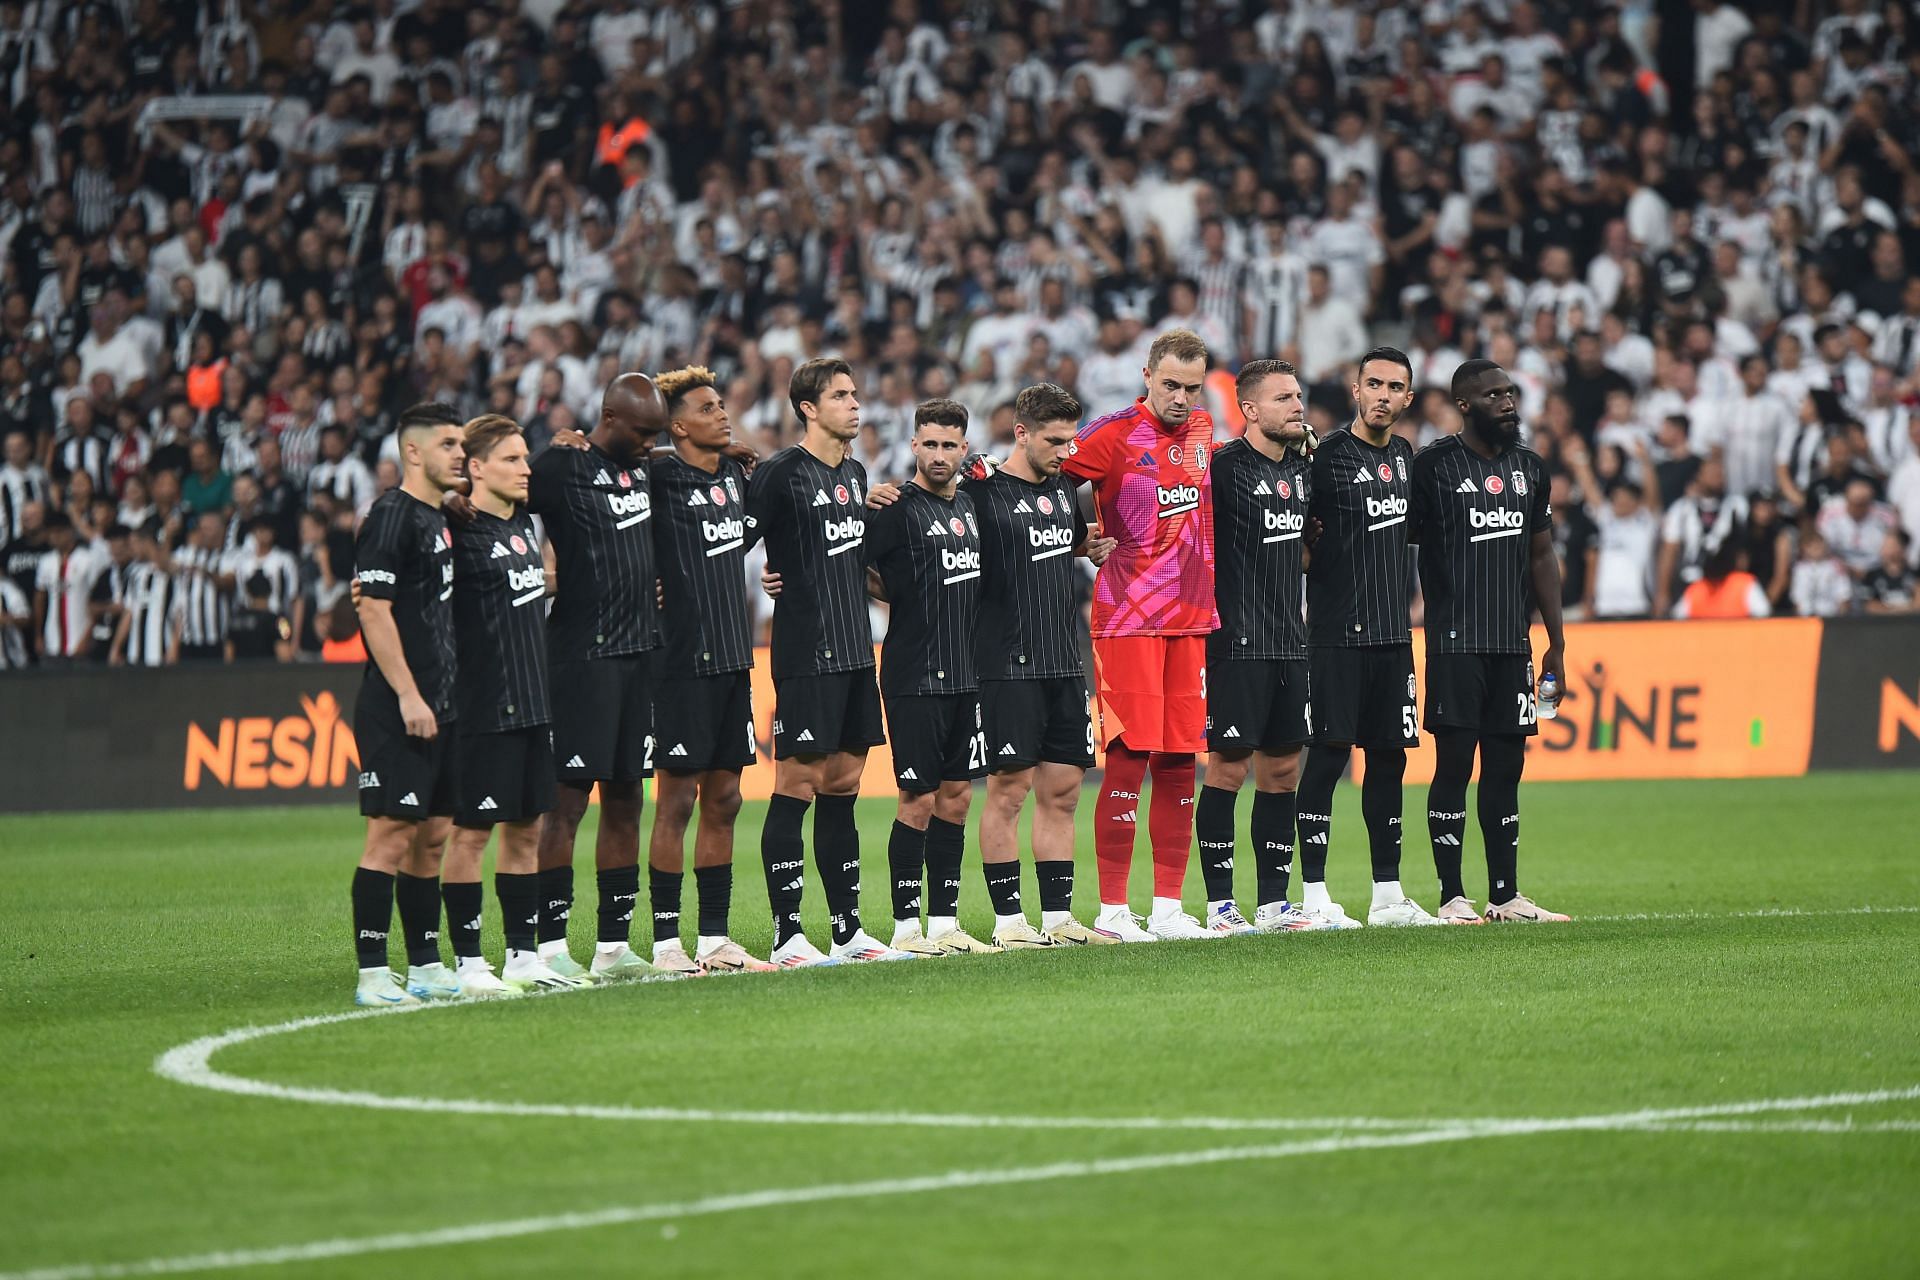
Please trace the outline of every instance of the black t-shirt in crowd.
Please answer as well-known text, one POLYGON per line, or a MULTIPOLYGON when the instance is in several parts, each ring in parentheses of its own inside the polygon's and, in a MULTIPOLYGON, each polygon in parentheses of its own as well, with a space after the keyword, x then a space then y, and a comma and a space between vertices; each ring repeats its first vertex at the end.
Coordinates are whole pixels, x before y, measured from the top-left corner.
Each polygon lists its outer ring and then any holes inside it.
POLYGON ((656 573, 651 524, 653 507, 646 459, 622 462, 595 446, 586 449, 550 448, 532 463, 530 510, 541 517, 558 559, 558 590, 549 618, 549 651, 554 661, 607 658, 651 651, 659 646, 656 599, 656 573))
POLYGON ((1310 460, 1292 450, 1276 463, 1242 437, 1216 450, 1212 462, 1215 544, 1216 601, 1221 625, 1208 639, 1208 661, 1297 659, 1306 657, 1304 606, 1304 538, 1311 491, 1310 460))
POLYGON ((1412 449, 1403 438, 1392 436, 1385 447, 1370 446, 1347 428, 1328 436, 1312 456, 1309 518, 1320 521, 1323 529, 1314 547, 1307 579, 1309 643, 1313 645, 1360 647, 1410 643, 1412 563, 1406 528, 1410 506, 1412 449))
POLYGON ((890 617, 880 665, 880 687, 889 697, 967 692, 977 688, 973 653, 982 573, 981 540, 973 500, 964 489, 946 500, 911 482, 903 486, 898 502, 869 514, 866 544, 868 560, 878 569, 889 601, 890 617))
POLYGON ((1424 594, 1428 652, 1530 654, 1529 631, 1535 605, 1531 569, 1532 536, 1553 528, 1548 479, 1540 456, 1518 444, 1492 460, 1481 457, 1456 434, 1431 444, 1415 457, 1411 537, 1420 544, 1420 573, 1424 594))
POLYGON ((459 662, 456 692, 461 730, 474 734, 512 731, 550 723, 546 626, 546 582, 541 551, 530 516, 522 511, 506 520, 476 509, 472 521, 455 529, 455 613, 459 662))
POLYGON ((776 601, 772 626, 772 674, 777 678, 808 676, 870 668, 874 665, 866 587, 866 473, 863 465, 848 455, 836 466, 827 466, 798 444, 758 464, 748 487, 748 533, 766 541, 768 568, 782 577, 782 592, 776 601))
POLYGON ((967 481, 960 492, 971 497, 980 529, 983 573, 975 654, 978 679, 1038 679, 1083 675, 1082 646, 1086 625, 1079 606, 1074 552, 1087 538, 1087 527, 1064 477, 1052 477, 1035 484, 1000 470, 984 479, 967 481))
MULTIPOLYGON (((453 689, 456 663, 453 618, 454 568, 451 533, 443 512, 396 487, 374 501, 355 541, 355 577, 365 598, 390 600, 405 660, 420 693, 442 726, 454 720, 453 689)), ((385 694, 397 708, 398 698, 370 655, 365 678, 367 686, 385 694)))
POLYGON ((674 456, 658 456, 651 462, 651 485, 656 504, 656 553, 665 606, 661 617, 663 644, 657 668, 663 678, 706 676, 750 669, 753 663, 751 618, 747 607, 745 555, 753 540, 746 517, 747 480, 743 468, 731 458, 721 457, 717 472, 708 472, 674 456))

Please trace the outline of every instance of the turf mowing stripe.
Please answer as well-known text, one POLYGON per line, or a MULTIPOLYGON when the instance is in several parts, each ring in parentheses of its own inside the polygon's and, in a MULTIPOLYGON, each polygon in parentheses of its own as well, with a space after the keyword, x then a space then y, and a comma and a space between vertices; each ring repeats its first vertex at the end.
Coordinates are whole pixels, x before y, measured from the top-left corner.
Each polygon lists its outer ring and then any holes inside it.
POLYGON ((828 1201, 1002 1186, 1362 1150, 1404 1148, 1481 1138, 1523 1136, 1572 1131, 1638 1131, 1661 1120, 1813 1109, 1920 1098, 1920 1086, 1899 1089, 1748 1101, 1556 1119, 1522 1119, 1451 1124, 1406 1133, 1352 1136, 998 1169, 958 1170, 922 1177, 764 1190, 698 1199, 472 1224, 426 1231, 318 1241, 250 1250, 231 1250, 122 1263, 91 1263, 0 1274, 0 1280, 96 1280, 280 1265, 483 1242, 562 1231, 579 1230, 828 1201))

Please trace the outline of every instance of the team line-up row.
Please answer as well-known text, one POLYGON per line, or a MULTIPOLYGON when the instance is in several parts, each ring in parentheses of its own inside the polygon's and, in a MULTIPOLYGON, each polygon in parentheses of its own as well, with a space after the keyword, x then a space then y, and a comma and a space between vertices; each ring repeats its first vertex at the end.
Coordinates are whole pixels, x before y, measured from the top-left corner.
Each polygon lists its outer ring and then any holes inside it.
POLYGON ((361 1005, 389 1006, 622 980, 1045 948, 1361 927, 1325 889, 1333 791, 1356 745, 1368 754, 1361 795, 1375 888, 1366 923, 1386 926, 1562 921, 1517 891, 1518 791, 1526 744, 1565 664, 1547 479, 1540 458, 1521 445, 1515 385, 1490 361, 1466 362, 1451 386, 1466 428, 1416 454, 1392 429, 1412 400, 1410 361, 1390 347, 1360 358, 1352 424, 1321 441, 1307 427, 1300 379, 1284 360, 1251 361, 1236 380, 1245 434, 1221 446, 1201 397, 1209 353, 1196 334, 1176 328, 1156 338, 1135 403, 1087 422, 1075 396, 1049 383, 1019 392, 1013 446, 1004 461, 967 456, 965 408, 941 399, 917 407, 908 484, 873 486, 849 447, 861 428, 858 386, 844 361, 810 360, 791 379, 801 442, 762 460, 736 442, 714 377, 702 367, 615 378, 593 431, 534 458, 513 420, 418 404, 400 418, 404 483, 378 500, 357 535, 355 593, 370 659, 355 711, 367 842, 351 888, 361 1005), (742 770, 755 759, 745 554, 764 541, 772 620, 775 784, 760 838, 775 944, 764 961, 730 939, 733 837, 742 770), (890 742, 899 800, 886 851, 894 932, 885 944, 862 927, 856 799, 868 749, 890 742), (1399 884, 1404 755, 1425 727, 1438 746, 1428 816, 1440 907, 1428 913, 1399 884), (575 837, 597 786, 597 942, 589 965, 568 952, 575 837), (1097 737, 1106 754, 1094 820, 1100 906, 1091 925, 1073 917, 1075 816, 1097 737), (985 778, 979 857, 996 924, 988 941, 958 923, 965 825, 978 779, 985 778), (1465 892, 1461 853, 1475 757, 1489 882, 1484 912, 1465 892), (1250 777, 1257 900, 1248 920, 1234 898, 1236 801, 1250 777), (500 972, 481 955, 482 855, 497 827, 496 887, 507 950, 500 972), (801 930, 807 812, 833 936, 823 952, 801 930), (643 779, 657 780, 647 869, 653 950, 634 950, 643 779), (1420 716, 1408 613, 1416 551, 1427 608, 1426 702, 1420 716), (1132 913, 1128 884, 1144 794, 1153 869, 1152 911, 1132 913), (697 945, 688 952, 680 919, 686 836, 696 814, 697 945), (1022 906, 1018 823, 1030 797, 1039 927, 1022 906), (1096 564, 1088 681, 1075 557, 1096 564), (1202 921, 1181 907, 1195 835, 1209 903, 1202 921), (870 598, 890 605, 877 674, 868 634, 870 598), (396 904, 409 963, 404 978, 389 967, 388 936, 396 904), (1528 629, 1537 608, 1549 640, 1537 683, 1528 629), (457 963, 441 959, 442 912, 457 963), (1297 847, 1301 896, 1288 897, 1297 847))

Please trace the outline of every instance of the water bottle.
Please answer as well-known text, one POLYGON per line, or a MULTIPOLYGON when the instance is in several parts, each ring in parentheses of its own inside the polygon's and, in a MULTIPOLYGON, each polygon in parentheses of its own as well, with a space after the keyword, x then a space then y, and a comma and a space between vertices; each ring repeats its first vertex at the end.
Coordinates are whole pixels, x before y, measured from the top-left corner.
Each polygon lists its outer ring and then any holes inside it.
POLYGON ((1543 674, 1539 684, 1537 708, 1539 719, 1552 720, 1557 718, 1557 709, 1562 693, 1556 674, 1548 672, 1543 674))

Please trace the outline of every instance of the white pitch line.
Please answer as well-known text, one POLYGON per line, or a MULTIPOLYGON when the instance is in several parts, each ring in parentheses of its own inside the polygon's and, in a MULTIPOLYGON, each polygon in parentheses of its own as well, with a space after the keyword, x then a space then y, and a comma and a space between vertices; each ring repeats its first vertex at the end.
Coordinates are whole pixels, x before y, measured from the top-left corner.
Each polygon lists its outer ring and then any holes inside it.
POLYGON ((763 1190, 684 1201, 614 1207, 602 1210, 486 1222, 426 1231, 317 1241, 249 1250, 232 1250, 121 1263, 92 1263, 0 1274, 0 1280, 96 1280, 279 1265, 473 1243, 533 1235, 828 1201, 1012 1185, 1361 1150, 1403 1148, 1482 1138, 1522 1136, 1571 1131, 1640 1130, 1653 1124, 1714 1116, 1815 1109, 1920 1098, 1920 1085, 1907 1088, 1784 1098, 1562 1118, 1535 1118, 1448 1124, 1405 1133, 1349 1136, 999 1169, 956 1170, 922 1177, 763 1190))
POLYGON ((1858 1134, 1920 1132, 1920 1120, 1900 1120, 1857 1122, 1849 1118, 1839 1120, 1717 1121, 1711 1120, 1662 1122, 1635 1127, 1642 1132, 1766 1134, 1781 1133, 1858 1134))
MULTIPOLYGON (((155 1060, 155 1073, 180 1084, 232 1094, 311 1104, 427 1113, 630 1121, 1031 1130, 1186 1131, 1240 1132, 1285 1131, 1407 1130, 1483 1123, 1475 1118, 1305 1117, 1154 1117, 1039 1116, 888 1112, 816 1112, 538 1103, 400 1096, 313 1086, 286 1085, 223 1073, 210 1066, 213 1055, 236 1045, 313 1028, 374 1017, 390 1017, 464 1005, 433 1004, 396 1010, 366 1010, 313 1016, 282 1023, 236 1029, 176 1047, 155 1060)), ((1820 915, 1905 914, 1920 912, 1920 906, 1892 906, 1825 910, 1769 909, 1724 915, 1716 918, 1789 918, 1820 915)), ((1702 918, 1695 913, 1583 917, 1590 921, 1702 918)))
POLYGON ((153 1066, 157 1075, 180 1084, 243 1096, 362 1109, 472 1115, 630 1121, 986 1129, 1163 1131, 1412 1130, 1478 1122, 1470 1119, 1351 1117, 1306 1118, 1029 1116, 895 1112, 814 1112, 538 1103, 392 1095, 315 1086, 288 1085, 229 1074, 211 1067, 212 1056, 237 1045, 318 1027, 367 1019, 409 1016, 435 1009, 478 1007, 472 1004, 434 1004, 391 1010, 374 1009, 308 1017, 278 1024, 242 1028, 192 1041, 163 1053, 153 1066))

